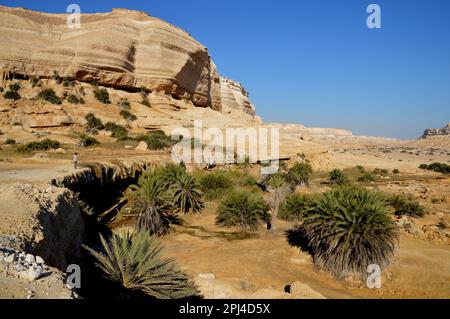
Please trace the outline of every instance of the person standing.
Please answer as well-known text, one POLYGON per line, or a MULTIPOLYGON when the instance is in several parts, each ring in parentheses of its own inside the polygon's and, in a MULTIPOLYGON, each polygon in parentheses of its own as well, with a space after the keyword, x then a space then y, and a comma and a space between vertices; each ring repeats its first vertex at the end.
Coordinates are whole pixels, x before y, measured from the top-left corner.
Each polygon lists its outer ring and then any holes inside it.
POLYGON ((78 163, 78 158, 79 156, 77 152, 76 151, 73 155, 73 161, 74 169, 77 169, 78 163))

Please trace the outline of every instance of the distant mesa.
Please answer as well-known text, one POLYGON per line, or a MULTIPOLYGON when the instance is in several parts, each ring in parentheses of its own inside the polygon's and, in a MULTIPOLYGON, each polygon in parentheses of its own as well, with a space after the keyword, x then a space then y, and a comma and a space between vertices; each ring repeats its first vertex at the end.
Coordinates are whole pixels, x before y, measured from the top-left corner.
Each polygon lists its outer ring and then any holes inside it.
POLYGON ((450 138, 450 121, 445 127, 441 128, 430 128, 425 130, 424 133, 421 138, 425 139, 426 138, 436 136, 449 136, 450 138))

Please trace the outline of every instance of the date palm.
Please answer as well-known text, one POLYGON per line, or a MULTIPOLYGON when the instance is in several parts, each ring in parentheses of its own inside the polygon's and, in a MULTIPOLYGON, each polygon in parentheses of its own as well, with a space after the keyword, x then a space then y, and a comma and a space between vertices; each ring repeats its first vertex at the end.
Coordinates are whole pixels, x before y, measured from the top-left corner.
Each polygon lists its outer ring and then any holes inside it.
POLYGON ((160 236, 169 232, 172 221, 174 219, 173 210, 173 201, 167 189, 166 182, 160 171, 156 170, 145 173, 139 180, 138 185, 131 185, 131 190, 128 194, 128 198, 130 205, 131 213, 137 215, 136 228, 142 230, 147 230, 152 234, 160 236))
POLYGON ((190 278, 185 274, 179 270, 172 259, 163 258, 161 252, 161 247, 158 241, 146 231, 139 231, 134 233, 127 233, 124 235, 113 234, 108 242, 101 236, 102 249, 97 251, 87 247, 85 247, 95 259, 96 265, 101 270, 104 277, 108 280, 121 286, 125 291, 134 292, 140 292, 155 298, 162 299, 175 299, 196 296, 200 293, 190 278))
POLYGON ((187 214, 191 211, 194 213, 199 213, 203 209, 204 205, 201 198, 202 197, 202 193, 199 186, 194 178, 190 175, 185 172, 174 175, 171 185, 171 189, 173 196, 174 204, 179 212, 187 214))

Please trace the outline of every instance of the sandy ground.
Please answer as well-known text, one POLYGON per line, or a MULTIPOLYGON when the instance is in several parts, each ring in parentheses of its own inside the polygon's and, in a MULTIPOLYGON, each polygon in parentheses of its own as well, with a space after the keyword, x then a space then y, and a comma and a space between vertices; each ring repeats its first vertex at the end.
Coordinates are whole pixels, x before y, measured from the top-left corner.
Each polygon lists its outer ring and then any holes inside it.
MULTIPOLYGON (((356 149, 342 150, 330 147, 327 151, 310 149, 306 152, 316 170, 326 171, 334 167, 353 167, 357 165, 363 165, 369 168, 399 169, 405 177, 404 181, 384 181, 375 185, 384 191, 395 193, 411 194, 428 208, 431 213, 422 220, 415 220, 414 225, 422 232, 417 237, 402 230, 397 256, 393 263, 383 274, 382 288, 378 290, 367 289, 363 284, 338 281, 325 272, 314 268, 309 255, 290 245, 284 233, 294 225, 280 221, 279 229, 274 233, 268 233, 262 229, 254 238, 240 239, 233 239, 233 234, 215 225, 215 204, 209 202, 204 212, 199 215, 185 217, 185 224, 177 227, 176 231, 163 239, 166 254, 174 257, 183 268, 194 277, 202 273, 214 273, 216 278, 233 287, 237 297, 243 292, 252 292, 261 289, 270 289, 283 292, 285 286, 296 281, 301 281, 328 298, 450 298, 450 246, 446 240, 438 236, 432 231, 441 219, 450 220, 450 179, 435 179, 440 175, 416 169, 420 163, 430 163, 434 161, 448 162, 450 158, 444 151, 428 155, 429 151, 415 150, 410 154, 399 148, 386 153, 377 149, 356 149), (440 196, 446 198, 444 202, 436 204, 431 203, 431 199, 440 196), (414 174, 415 178, 411 179, 406 174, 414 174)), ((69 151, 65 154, 50 154, 48 159, 25 158, 10 152, 0 152, 0 183, 45 183, 56 177, 61 177, 73 172, 69 151)), ((168 152, 154 153, 140 153, 133 150, 116 149, 110 150, 93 148, 82 153, 81 161, 110 161, 118 159, 139 159, 162 163, 168 160, 168 152)), ((19 291, 28 289, 26 284, 18 282, 16 292, 7 292, 0 287, 0 297, 24 297, 19 291)), ((0 286, 10 285, 5 278, 0 278, 0 286)), ((5 199, 0 204, 8 209, 8 203, 5 199)), ((47 296, 44 287, 40 295, 47 296)), ((25 202, 22 211, 27 211, 25 202)), ((22 208, 17 206, 16 211, 22 208)))
POLYGON ((288 243, 285 232, 294 225, 286 222, 280 222, 279 229, 273 234, 263 230, 258 233, 257 238, 233 240, 229 240, 223 231, 214 224, 215 206, 210 206, 199 215, 186 217, 186 225, 179 228, 163 240, 166 253, 175 258, 184 269, 194 277, 202 273, 214 273, 217 279, 231 283, 238 281, 243 291, 254 291, 264 288, 283 291, 285 286, 296 281, 304 283, 328 298, 450 298, 450 246, 436 244, 402 234, 396 259, 390 267, 383 273, 381 289, 370 289, 359 283, 355 284, 336 280, 327 273, 315 268, 309 255, 288 243))

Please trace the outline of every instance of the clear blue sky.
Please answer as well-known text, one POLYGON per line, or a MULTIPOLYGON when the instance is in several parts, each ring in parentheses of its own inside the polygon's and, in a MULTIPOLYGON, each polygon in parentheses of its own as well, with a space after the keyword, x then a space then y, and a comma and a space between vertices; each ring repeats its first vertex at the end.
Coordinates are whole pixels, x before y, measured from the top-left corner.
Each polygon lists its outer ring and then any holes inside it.
POLYGON ((344 0, 274 1, 236 0, 218 1, 210 0, 86 1, 82 0, 60 1, 12 1, 0 0, 1 5, 20 6, 35 10, 50 12, 63 12, 69 3, 79 3, 83 12, 106 12, 115 7, 143 10, 186 30, 208 48, 221 74, 243 83, 263 120, 304 124, 308 126, 348 128, 357 134, 406 138, 417 138, 427 127, 440 127, 450 121, 450 0, 344 0), (380 4, 382 12, 382 29, 376 30, 366 28, 366 6, 371 3, 380 4))

